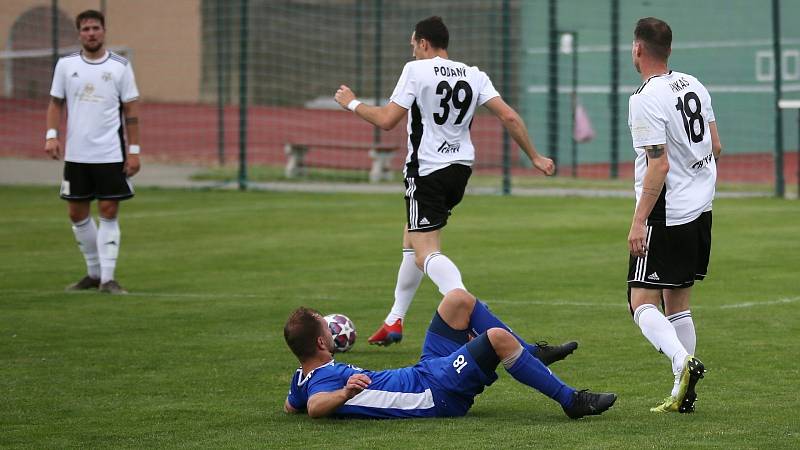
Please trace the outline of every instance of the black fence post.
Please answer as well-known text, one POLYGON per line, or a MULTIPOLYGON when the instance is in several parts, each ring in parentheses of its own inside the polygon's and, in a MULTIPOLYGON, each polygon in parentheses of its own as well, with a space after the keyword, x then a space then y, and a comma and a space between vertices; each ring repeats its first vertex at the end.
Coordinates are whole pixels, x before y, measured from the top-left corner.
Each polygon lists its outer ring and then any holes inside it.
POLYGON ((225 39, 224 29, 226 20, 223 16, 224 10, 224 4, 223 0, 216 0, 216 16, 217 36, 216 43, 217 99, 218 152, 218 162, 220 166, 224 166, 225 160, 225 82, 224 71, 225 71, 223 43, 225 39))
MULTIPOLYGON (((380 106, 381 91, 382 58, 382 32, 383 26, 382 21, 383 17, 383 4, 382 0, 376 0, 375 9, 375 36, 374 43, 375 65, 375 80, 374 89, 375 105, 380 106)), ((379 144, 381 140, 381 131, 379 127, 374 127, 374 132, 373 139, 375 144, 379 144)))
POLYGON ((611 70, 610 79, 609 107, 610 111, 610 125, 609 129, 610 137, 610 178, 615 179, 619 177, 619 142, 618 138, 619 110, 619 33, 619 0, 611 0, 611 28, 610 63, 611 70))
POLYGON ((780 31, 780 0, 772 0, 773 41, 774 71, 774 82, 773 86, 775 98, 775 177, 775 195, 778 197, 784 197, 785 191, 783 171, 784 161, 782 109, 777 105, 781 95, 782 87, 782 75, 780 31))
POLYGON ((556 0, 549 0, 548 7, 548 33, 549 37, 548 46, 548 58, 549 62, 547 123, 548 131, 548 155, 554 162, 556 166, 556 175, 558 170, 559 123, 558 116, 559 105, 558 92, 558 38, 557 15, 557 5, 556 0))
POLYGON ((52 56, 52 67, 55 67, 58 61, 59 57, 59 40, 58 1, 56 0, 52 0, 51 5, 51 34, 52 56))
MULTIPOLYGON (((502 7, 502 90, 510 99, 511 85, 511 36, 511 23, 510 4, 509 0, 503 0, 502 7)), ((509 133, 503 128, 502 155, 502 171, 503 175, 502 184, 502 191, 503 195, 509 195, 511 192, 511 175, 510 138, 509 133)))
POLYGON ((248 9, 248 0, 240 0, 240 35, 239 88, 239 171, 238 182, 240 190, 247 190, 247 125, 248 101, 247 97, 248 89, 248 43, 249 37, 248 22, 249 18, 248 9))

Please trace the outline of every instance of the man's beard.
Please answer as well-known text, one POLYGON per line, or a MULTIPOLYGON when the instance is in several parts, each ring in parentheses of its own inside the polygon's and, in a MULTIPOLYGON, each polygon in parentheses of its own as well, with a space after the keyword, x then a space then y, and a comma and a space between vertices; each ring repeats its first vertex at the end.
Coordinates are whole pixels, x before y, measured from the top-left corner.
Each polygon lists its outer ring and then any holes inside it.
POLYGON ((85 50, 92 53, 97 52, 103 46, 102 42, 97 42, 93 44, 91 44, 87 43, 82 45, 84 50, 85 50))

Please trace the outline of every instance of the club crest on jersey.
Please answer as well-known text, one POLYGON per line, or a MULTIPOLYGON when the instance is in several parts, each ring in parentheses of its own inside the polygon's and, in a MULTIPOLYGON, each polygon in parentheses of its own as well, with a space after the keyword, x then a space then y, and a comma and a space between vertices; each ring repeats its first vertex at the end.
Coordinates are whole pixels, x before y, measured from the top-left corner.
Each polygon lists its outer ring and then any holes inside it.
POLYGON ((103 81, 109 82, 112 78, 112 76, 111 72, 103 72, 102 77, 103 81))
POLYGON ((460 143, 455 143, 451 144, 446 141, 445 141, 438 147, 437 152, 446 154, 459 152, 460 148, 460 143))
POLYGON ((88 83, 84 85, 83 90, 79 93, 77 97, 79 101, 86 102, 91 102, 96 103, 102 101, 103 97, 95 93, 95 87, 92 83, 88 83))

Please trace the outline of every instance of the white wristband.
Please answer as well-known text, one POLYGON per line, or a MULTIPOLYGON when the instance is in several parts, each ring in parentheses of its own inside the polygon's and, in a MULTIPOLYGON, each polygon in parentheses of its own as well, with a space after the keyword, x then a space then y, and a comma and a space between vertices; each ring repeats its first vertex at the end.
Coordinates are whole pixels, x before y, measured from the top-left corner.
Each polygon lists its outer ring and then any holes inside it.
POLYGON ((140 146, 138 145, 129 145, 128 152, 128 154, 134 155, 138 155, 140 152, 140 146))
POLYGON ((53 128, 49 129, 48 129, 46 133, 46 140, 53 139, 57 138, 58 134, 58 133, 57 129, 53 128))
POLYGON ((347 108, 352 111, 355 112, 356 109, 359 104, 363 103, 356 99, 353 99, 348 103, 347 108))

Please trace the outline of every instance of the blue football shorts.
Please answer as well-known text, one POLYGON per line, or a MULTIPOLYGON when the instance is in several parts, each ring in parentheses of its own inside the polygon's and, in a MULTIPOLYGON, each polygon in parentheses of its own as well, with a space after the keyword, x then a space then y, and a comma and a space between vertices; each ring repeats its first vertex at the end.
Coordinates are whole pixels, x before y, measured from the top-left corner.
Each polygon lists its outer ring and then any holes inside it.
POLYGON ((420 361, 417 366, 421 375, 431 387, 438 416, 464 416, 474 402, 474 398, 497 379, 494 369, 499 361, 485 333, 470 341, 467 330, 453 330, 436 313, 427 332, 420 361))

